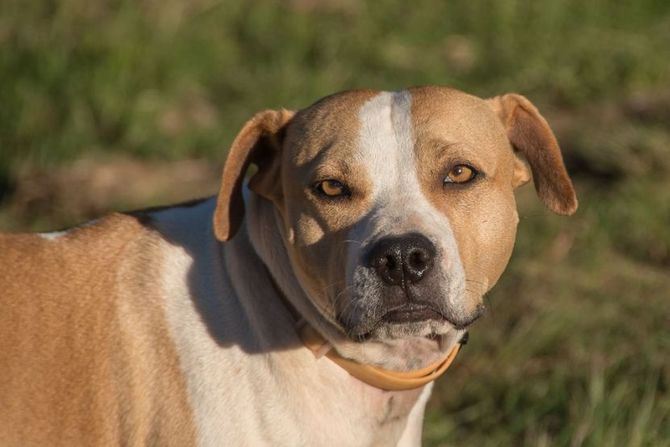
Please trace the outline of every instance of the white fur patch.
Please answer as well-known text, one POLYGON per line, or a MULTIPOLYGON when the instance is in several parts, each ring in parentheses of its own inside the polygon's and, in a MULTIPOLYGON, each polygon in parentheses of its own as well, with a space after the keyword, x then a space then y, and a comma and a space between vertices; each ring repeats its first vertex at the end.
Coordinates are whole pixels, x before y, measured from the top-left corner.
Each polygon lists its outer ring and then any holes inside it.
POLYGON ((411 108, 412 98, 408 91, 383 92, 364 103, 359 114, 360 124, 358 162, 368 169, 373 182, 372 207, 367 214, 351 231, 349 239, 361 242, 349 251, 347 279, 348 284, 365 284, 369 282, 365 280, 366 270, 359 265, 360 249, 369 242, 387 236, 416 232, 424 235, 435 244, 440 254, 439 272, 441 289, 448 308, 457 314, 464 312, 463 291, 465 284, 465 275, 456 241, 448 218, 432 205, 422 190, 418 172, 414 140, 411 108))
POLYGON ((414 231, 421 232, 434 242, 445 255, 443 261, 443 269, 458 272, 464 276, 457 245, 451 226, 445 215, 435 208, 421 190, 417 167, 411 111, 411 94, 406 91, 398 92, 383 92, 371 99, 360 110, 361 131, 359 136, 360 162, 369 167, 374 186, 374 194, 373 206, 365 229, 359 228, 356 232, 358 238, 373 238, 378 235, 399 234, 414 231))
POLYGON ((92 226, 98 223, 100 219, 94 219, 89 221, 68 229, 64 230, 51 232, 37 233, 38 236, 44 239, 49 240, 56 240, 62 237, 79 228, 83 228, 87 227, 92 226))
POLYGON ((69 230, 65 230, 61 231, 58 231, 42 233, 37 233, 39 237, 49 240, 55 240, 69 233, 71 231, 69 230))
POLYGON ((399 447, 403 447, 420 446, 423 429, 423 422, 426 404, 431 395, 434 383, 431 383, 425 386, 421 394, 412 409, 408 417, 407 424, 403 433, 397 445, 399 447))
POLYGON ((400 233, 413 229, 431 231, 447 231, 451 237, 450 226, 444 215, 431 205, 421 190, 417 172, 417 163, 414 145, 411 111, 411 95, 406 91, 398 92, 383 92, 371 99, 362 107, 359 115, 361 124, 359 140, 359 162, 368 167, 373 183, 373 209, 371 214, 376 216, 379 225, 393 227, 384 229, 387 234, 400 233), (431 229, 437 224, 436 230, 431 229))
POLYGON ((417 183, 412 140, 412 134, 410 112, 411 100, 407 92, 392 93, 388 92, 382 92, 364 104, 360 111, 359 116, 361 127, 359 139, 359 162, 369 169, 373 183, 374 196, 378 200, 388 200, 398 193, 398 186, 403 184, 410 188, 417 183))
MULTIPOLYGON (((210 334, 205 318, 198 309, 193 294, 204 294, 203 300, 220 300, 229 286, 224 284, 224 269, 217 246, 212 237, 210 221, 215 201, 211 200, 198 206, 187 208, 174 207, 152 213, 155 224, 171 243, 165 245, 163 249, 163 293, 165 297, 165 311, 170 331, 176 347, 184 374, 193 411, 199 445, 204 446, 220 445, 221 440, 228 438, 239 438, 239 434, 225 432, 229 427, 227 420, 220 420, 228 415, 239 398, 239 393, 247 390, 234 389, 226 390, 236 358, 239 354, 239 347, 233 346, 224 350, 210 334)), ((240 381, 239 387, 244 389, 244 383, 240 381)))

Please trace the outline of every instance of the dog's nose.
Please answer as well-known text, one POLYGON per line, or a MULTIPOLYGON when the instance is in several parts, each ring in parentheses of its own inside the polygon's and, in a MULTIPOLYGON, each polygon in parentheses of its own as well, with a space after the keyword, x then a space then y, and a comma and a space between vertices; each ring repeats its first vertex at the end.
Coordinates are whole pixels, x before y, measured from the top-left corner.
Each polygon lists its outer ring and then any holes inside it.
POLYGON ((376 242, 368 254, 367 261, 368 265, 374 269, 378 275, 386 284, 403 286, 407 283, 417 283, 424 277, 431 268, 436 253, 434 245, 425 237, 419 234, 410 234, 401 236, 384 238, 376 242))

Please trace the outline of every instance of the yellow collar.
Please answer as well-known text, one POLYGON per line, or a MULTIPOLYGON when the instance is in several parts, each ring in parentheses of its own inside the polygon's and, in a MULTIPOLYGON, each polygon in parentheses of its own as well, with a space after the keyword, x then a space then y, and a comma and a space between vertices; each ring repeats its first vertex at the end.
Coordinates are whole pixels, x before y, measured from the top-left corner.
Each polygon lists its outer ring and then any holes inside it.
POLYGON ((435 380, 445 372, 454 359, 460 348, 461 344, 457 343, 445 358, 423 368, 416 370, 404 372, 387 370, 370 365, 361 364, 342 357, 334 349, 330 349, 327 341, 314 329, 310 325, 305 323, 300 326, 298 330, 301 339, 305 346, 318 356, 323 355, 324 348, 328 349, 325 355, 332 361, 345 370, 354 377, 374 387, 385 390, 394 391, 415 389, 435 380))

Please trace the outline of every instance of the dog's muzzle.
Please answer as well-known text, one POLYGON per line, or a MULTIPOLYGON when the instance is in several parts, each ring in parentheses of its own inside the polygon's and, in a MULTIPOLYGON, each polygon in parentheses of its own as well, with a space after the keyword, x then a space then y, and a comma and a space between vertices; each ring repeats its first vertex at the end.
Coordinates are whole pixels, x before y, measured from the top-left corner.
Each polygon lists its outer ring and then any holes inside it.
POLYGON ((435 246, 429 239, 419 233, 411 233, 406 235, 385 237, 375 242, 364 257, 364 264, 375 272, 378 279, 378 285, 383 311, 382 320, 387 323, 402 323, 417 322, 432 319, 443 319, 438 303, 433 302, 436 292, 429 290, 435 286, 435 281, 431 279, 437 253, 435 246))
POLYGON ((463 329, 478 317, 479 311, 465 315, 459 307, 459 300, 464 299, 459 272, 445 270, 445 265, 455 264, 443 262, 445 256, 429 238, 417 232, 405 234, 384 236, 369 243, 364 247, 357 266, 353 269, 353 281, 347 301, 340 301, 337 318, 348 335, 355 340, 364 340, 370 337, 392 338, 443 334, 451 328, 463 329))

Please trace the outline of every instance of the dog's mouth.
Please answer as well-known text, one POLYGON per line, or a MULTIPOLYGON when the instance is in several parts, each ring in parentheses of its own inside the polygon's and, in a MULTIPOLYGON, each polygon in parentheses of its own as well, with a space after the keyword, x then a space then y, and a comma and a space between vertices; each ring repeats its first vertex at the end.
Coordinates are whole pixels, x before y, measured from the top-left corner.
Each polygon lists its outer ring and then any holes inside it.
POLYGON ((425 303, 408 303, 396 307, 390 310, 383 315, 381 319, 384 322, 393 324, 394 323, 407 323, 420 322, 430 320, 435 320, 439 321, 448 319, 442 313, 425 303))
POLYGON ((412 301, 398 305, 386 310, 382 315, 373 320, 359 326, 347 328, 347 333, 353 340, 364 341, 374 338, 381 337, 385 338, 392 334, 391 338, 410 336, 433 337, 444 334, 453 330, 465 330, 483 314, 485 309, 483 305, 478 306, 475 311, 463 319, 454 318, 439 309, 431 303, 412 301))

